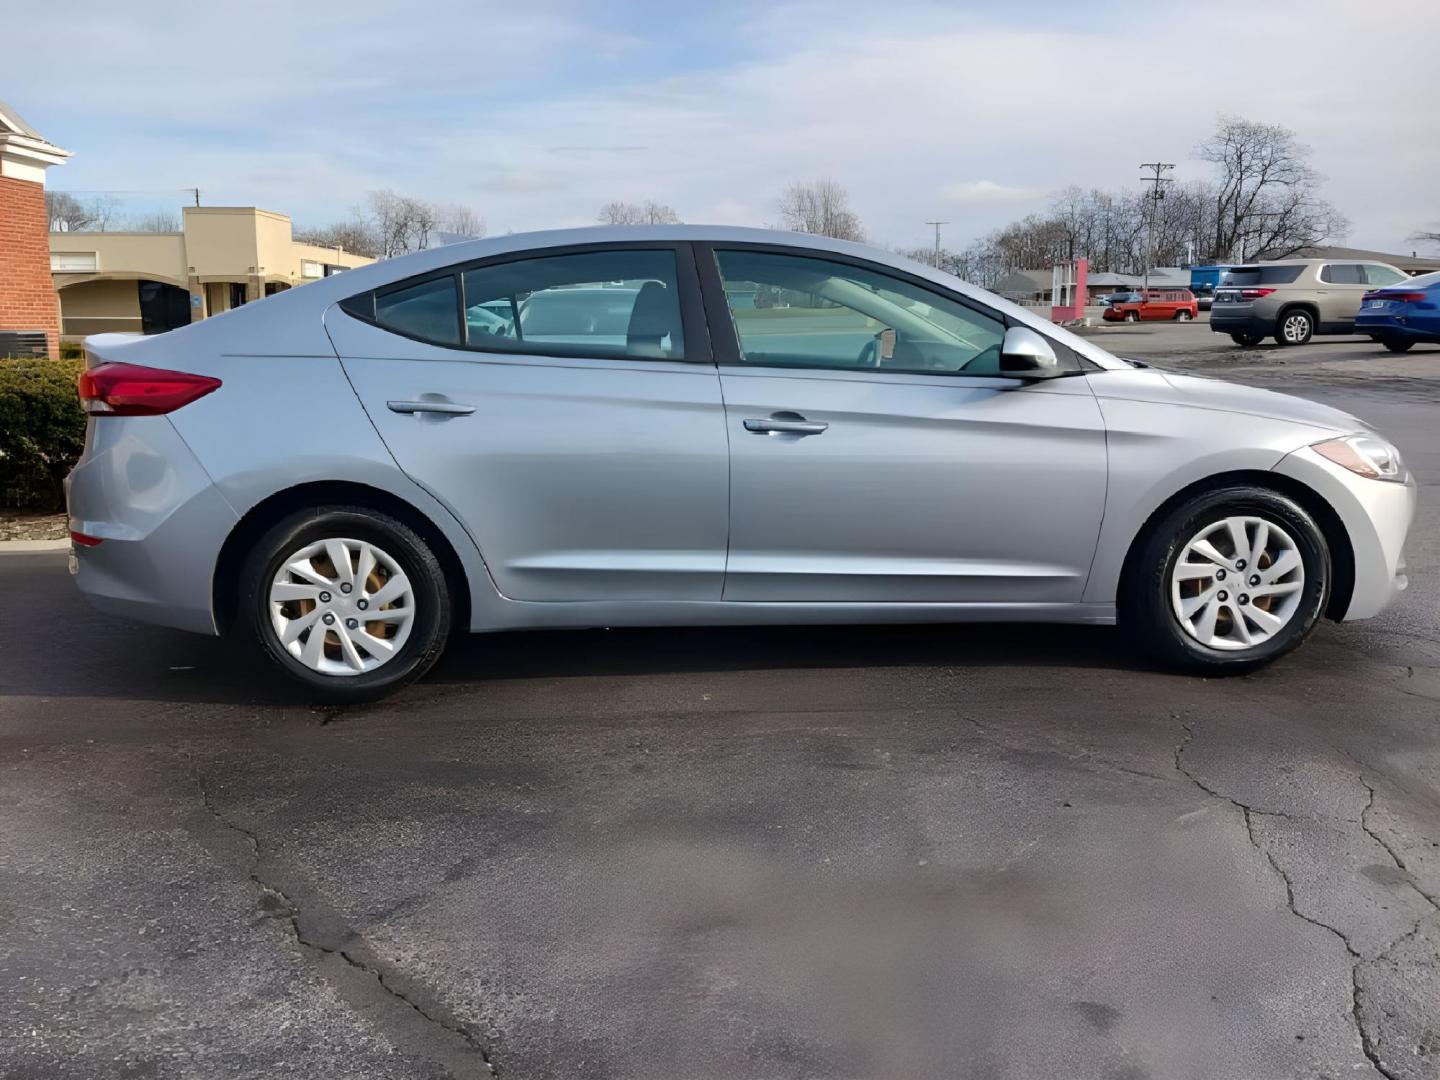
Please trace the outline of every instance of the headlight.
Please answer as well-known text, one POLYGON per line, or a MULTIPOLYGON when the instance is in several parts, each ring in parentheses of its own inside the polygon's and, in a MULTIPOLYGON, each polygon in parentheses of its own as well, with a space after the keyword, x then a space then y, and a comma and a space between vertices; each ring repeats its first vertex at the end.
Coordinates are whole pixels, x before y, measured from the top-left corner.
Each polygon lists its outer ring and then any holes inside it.
POLYGON ((1406 475, 1404 465, 1397 449, 1376 435, 1358 434, 1314 444, 1313 449, 1326 458, 1348 470, 1366 478, 1394 481, 1403 481, 1406 475))

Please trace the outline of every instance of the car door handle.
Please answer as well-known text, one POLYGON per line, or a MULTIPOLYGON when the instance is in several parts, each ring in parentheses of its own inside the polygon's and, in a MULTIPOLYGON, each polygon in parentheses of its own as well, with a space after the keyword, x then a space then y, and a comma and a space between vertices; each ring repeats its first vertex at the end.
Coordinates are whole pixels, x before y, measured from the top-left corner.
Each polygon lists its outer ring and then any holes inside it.
POLYGON ((393 400, 387 402, 387 406, 391 411, 404 414, 424 413, 461 416, 475 413, 475 406, 440 400, 393 400))
POLYGON ((823 434, 828 428, 828 424, 824 422, 811 422, 796 414, 776 414, 770 418, 758 419, 745 419, 742 424, 748 432, 760 434, 790 434, 802 436, 823 434))

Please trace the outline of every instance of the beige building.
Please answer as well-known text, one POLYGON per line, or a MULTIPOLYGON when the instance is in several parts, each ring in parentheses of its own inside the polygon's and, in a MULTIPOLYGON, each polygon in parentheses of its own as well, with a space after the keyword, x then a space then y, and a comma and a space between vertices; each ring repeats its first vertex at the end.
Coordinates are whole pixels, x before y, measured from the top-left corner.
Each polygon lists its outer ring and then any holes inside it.
POLYGON ((93 232, 51 232, 49 236, 50 264, 60 304, 62 338, 72 339, 101 332, 161 332, 322 277, 367 264, 374 260, 339 250, 294 242, 289 216, 251 207, 186 207, 179 233, 93 232))

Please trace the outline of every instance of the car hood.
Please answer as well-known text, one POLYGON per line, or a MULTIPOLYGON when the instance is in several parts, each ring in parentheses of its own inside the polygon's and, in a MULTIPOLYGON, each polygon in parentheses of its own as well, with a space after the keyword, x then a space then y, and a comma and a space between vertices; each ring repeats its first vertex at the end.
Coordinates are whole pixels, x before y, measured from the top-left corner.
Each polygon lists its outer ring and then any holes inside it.
POLYGON ((1143 369, 1121 373, 1113 388, 1105 386, 1108 378, 1095 381, 1097 395, 1185 405, 1284 421, 1346 433, 1370 429, 1370 425, 1339 409, 1298 397, 1212 378, 1143 369))

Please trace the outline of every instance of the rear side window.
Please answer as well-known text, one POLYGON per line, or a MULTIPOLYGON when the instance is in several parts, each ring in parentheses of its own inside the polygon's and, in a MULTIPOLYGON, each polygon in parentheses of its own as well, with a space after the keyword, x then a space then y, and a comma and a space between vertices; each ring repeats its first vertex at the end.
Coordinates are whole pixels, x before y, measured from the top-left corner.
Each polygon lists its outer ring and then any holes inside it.
POLYGON ((1364 264, 1363 269, 1367 283, 1373 286, 1386 286, 1396 284, 1406 280, 1406 276, 1398 271, 1386 266, 1375 264, 1364 264))
POLYGON ((1337 284, 1357 285, 1365 283, 1361 265, 1355 264, 1328 264, 1322 268, 1320 275, 1321 280, 1326 283, 1337 284))
POLYGON ((455 276, 447 276, 377 294, 375 300, 375 320, 382 326, 413 337, 448 345, 460 345, 459 306, 455 276))
POLYGON ((685 346, 674 251, 627 249, 551 256, 507 262, 468 270, 462 275, 467 343, 472 347, 492 351, 568 356, 618 357, 644 359, 683 359, 685 346))
POLYGON ((1297 280, 1304 266, 1298 265, 1266 265, 1236 266, 1227 269, 1222 275, 1220 284, 1224 286, 1243 287, 1290 284, 1297 280))

